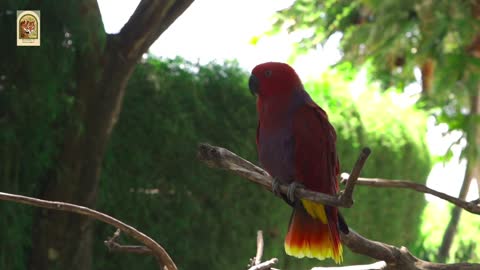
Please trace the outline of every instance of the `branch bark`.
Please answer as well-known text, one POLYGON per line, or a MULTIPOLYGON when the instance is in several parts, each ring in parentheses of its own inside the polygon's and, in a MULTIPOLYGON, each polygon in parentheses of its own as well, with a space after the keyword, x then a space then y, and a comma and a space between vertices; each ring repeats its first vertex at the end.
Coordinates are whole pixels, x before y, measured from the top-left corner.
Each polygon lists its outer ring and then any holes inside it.
POLYGON ((119 39, 119 46, 125 59, 133 59, 137 60, 166 29, 193 3, 193 0, 142 0, 130 18, 121 30, 115 37, 119 39))
MULTIPOLYGON (((272 177, 266 171, 246 160, 240 157, 227 149, 207 144, 200 144, 198 148, 197 157, 202 161, 206 163, 209 167, 229 170, 262 186, 266 189, 272 192, 272 177)), ((359 173, 370 153, 370 150, 366 148, 361 153, 347 182, 347 186, 351 186, 349 190, 336 196, 312 191, 301 187, 295 188, 295 196, 298 198, 307 199, 328 205, 348 208, 352 206, 353 202, 352 196, 353 194, 353 188, 356 182, 356 177, 358 177, 359 173)), ((279 189, 283 194, 287 194, 288 185, 280 184, 279 189)))
POLYGON ((85 207, 73 204, 55 201, 50 201, 24 196, 0 192, 0 200, 9 201, 43 208, 74 213, 95 219, 111 225, 119 229, 128 235, 134 238, 145 245, 157 259, 160 263, 160 269, 163 269, 164 265, 167 269, 176 270, 177 268, 175 264, 164 248, 148 236, 131 226, 108 215, 98 211, 85 207))
MULTIPOLYGON (((442 264, 429 262, 421 260, 412 255, 405 246, 400 248, 380 242, 370 240, 362 236, 351 229, 348 234, 341 233, 341 239, 342 243, 355 253, 364 255, 386 263, 385 269, 420 270, 467 270, 480 269, 480 264, 461 263, 451 264, 442 264)), ((199 159, 205 162, 208 166, 228 170, 249 180, 259 184, 271 191, 271 186, 272 178, 263 170, 226 149, 205 144, 201 144, 198 149, 197 155, 199 159)), ((345 207, 336 196, 321 196, 322 193, 313 192, 305 189, 298 188, 295 195, 301 198, 305 198, 322 203, 335 206, 345 207)), ((287 186, 281 186, 279 190, 283 193, 287 193, 287 186)), ((354 166, 361 168, 363 164, 354 166)), ((360 175, 358 170, 355 175, 360 175)), ((362 153, 359 159, 362 160, 362 153)), ((350 177, 349 179, 357 177, 350 177)))

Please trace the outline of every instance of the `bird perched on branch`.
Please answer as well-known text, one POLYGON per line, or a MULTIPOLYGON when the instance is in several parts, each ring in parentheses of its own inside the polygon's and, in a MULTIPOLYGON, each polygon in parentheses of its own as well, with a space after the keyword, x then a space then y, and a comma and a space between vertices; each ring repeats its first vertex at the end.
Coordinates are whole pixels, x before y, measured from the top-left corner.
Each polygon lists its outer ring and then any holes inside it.
POLYGON ((337 194, 338 188, 339 161, 336 152, 336 134, 333 126, 329 123, 326 112, 315 103, 304 89, 303 85, 296 72, 288 64, 273 62, 268 62, 256 66, 252 71, 249 81, 249 87, 252 93, 257 96, 257 104, 258 122, 256 143, 260 162, 275 180, 271 189, 293 207, 293 211, 284 244, 286 253, 296 257, 308 257, 321 259, 332 258, 337 264, 343 260, 339 232, 348 233, 348 228, 343 219, 336 208, 304 199, 299 200, 294 197, 295 188, 300 185, 311 190, 333 195, 337 194), (289 184, 287 195, 279 194, 278 183, 289 184))

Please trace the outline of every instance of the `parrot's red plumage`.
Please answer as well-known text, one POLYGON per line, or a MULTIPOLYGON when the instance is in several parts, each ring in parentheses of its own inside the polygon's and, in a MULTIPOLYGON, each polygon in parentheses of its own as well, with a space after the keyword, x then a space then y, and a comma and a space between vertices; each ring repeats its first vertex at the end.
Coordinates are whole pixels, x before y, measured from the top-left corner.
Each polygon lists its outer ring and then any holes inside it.
MULTIPOLYGON (((335 148, 336 136, 334 128, 329 122, 325 111, 315 104, 305 90, 297 74, 289 65, 283 63, 270 62, 257 65, 253 70, 249 82, 250 90, 257 95, 258 126, 257 131, 257 146, 260 163, 275 179, 282 183, 289 184, 295 181, 312 190, 333 195, 338 192, 338 186, 337 177, 339 173, 339 164, 335 148)), ((348 228, 335 207, 327 206, 303 199, 292 204, 294 208, 285 242, 285 249, 287 254, 298 257, 312 257, 320 259, 331 258, 337 263, 342 262, 342 248, 339 235, 339 221, 341 231, 348 232, 348 228)))

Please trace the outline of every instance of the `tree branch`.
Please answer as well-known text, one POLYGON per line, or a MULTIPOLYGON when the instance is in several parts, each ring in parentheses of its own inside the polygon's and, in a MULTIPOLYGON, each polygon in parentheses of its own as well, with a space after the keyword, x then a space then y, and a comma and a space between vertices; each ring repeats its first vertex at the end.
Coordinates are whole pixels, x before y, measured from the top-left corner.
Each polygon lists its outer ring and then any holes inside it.
MULTIPOLYGON (((227 149, 207 144, 200 144, 198 148, 197 157, 204 162, 210 167, 224 169, 234 172, 234 173, 250 180, 251 181, 261 185, 272 193, 272 177, 265 171, 259 167, 233 153, 227 149)), ((352 171, 352 177, 349 178, 350 191, 346 193, 344 192, 336 196, 312 191, 301 187, 295 188, 295 196, 298 198, 307 199, 328 205, 340 207, 350 207, 353 203, 352 195, 354 186, 356 181, 355 174, 357 177, 359 173, 370 153, 369 149, 363 149, 352 171)), ((280 184, 278 189, 284 194, 286 194, 288 189, 288 185, 280 184)))
MULTIPOLYGON (((370 240, 358 234, 351 228, 348 234, 340 233, 342 243, 355 253, 364 255, 386 263, 385 269, 420 270, 467 270, 480 269, 480 264, 461 263, 451 264, 442 264, 429 262, 421 260, 412 255, 405 247, 398 248, 394 246, 379 242, 370 240)), ((198 149, 197 157, 209 166, 228 170, 249 180, 259 184, 271 191, 271 184, 272 178, 263 170, 226 149, 205 144, 201 144, 198 149)), ((302 188, 298 188, 295 195, 301 198, 304 198, 330 205, 348 207, 343 205, 341 200, 337 197, 324 194, 310 191, 302 188)), ((360 170, 369 154, 368 150, 364 150, 358 159, 353 171, 355 174, 347 180, 347 186, 352 179, 358 177, 360 170)), ((281 184, 280 189, 281 193, 286 193, 287 187, 281 184)), ((354 269, 363 269, 358 266, 354 269)), ((354 186, 355 182, 349 184, 354 186)), ((349 192, 353 193, 353 189, 349 192)))
POLYGON ((118 34, 113 36, 119 39, 119 46, 123 53, 122 55, 127 59, 138 59, 169 26, 189 7, 193 0, 142 0, 139 4, 131 17, 118 34))
POLYGON ((258 265, 261 263, 262 255, 263 257, 264 245, 263 234, 261 230, 260 229, 257 233, 257 250, 254 262, 254 265, 258 265))
POLYGON ((405 247, 398 248, 394 246, 379 242, 370 240, 360 235, 351 229, 348 234, 341 233, 341 242, 345 245, 352 251, 378 260, 383 261, 387 264, 386 269, 417 270, 476 270, 480 269, 480 264, 470 263, 460 263, 448 264, 434 263, 421 260, 412 255, 405 247))
POLYGON ((113 242, 105 242, 105 243, 107 247, 110 251, 120 253, 120 252, 125 253, 131 253, 143 255, 151 255, 153 254, 151 250, 145 246, 127 245, 122 245, 116 242, 111 241, 113 242))
MULTIPOLYGON (((470 212, 474 214, 480 214, 480 209, 479 200, 475 200, 469 202, 432 189, 424 185, 409 181, 403 180, 393 180, 377 178, 358 178, 357 185, 369 186, 372 187, 393 188, 397 188, 408 189, 423 193, 430 194, 447 201, 470 212)), ((343 179, 349 178, 347 173, 343 173, 341 177, 343 179)))
POLYGON ((134 238, 146 246, 157 259, 160 265, 160 269, 163 269, 163 266, 170 270, 176 270, 177 268, 175 264, 163 247, 161 246, 155 241, 148 236, 139 231, 133 227, 110 216, 89 208, 68 203, 54 201, 50 201, 19 195, 0 192, 0 200, 8 201, 44 208, 75 213, 95 219, 111 225, 119 229, 128 235, 134 238))
POLYGON ((357 160, 351 173, 346 181, 346 183, 345 190, 340 194, 339 199, 349 206, 349 207, 353 205, 353 195, 354 187, 357 182, 357 180, 364 165, 367 159, 371 152, 372 151, 368 148, 363 148, 360 155, 357 160))
POLYGON ((276 258, 274 258, 267 261, 261 263, 257 265, 251 267, 247 270, 266 270, 271 269, 271 267, 277 263, 278 263, 278 259, 276 258))
POLYGON ((387 265, 384 261, 380 261, 378 262, 366 265, 358 265, 348 266, 328 267, 315 267, 310 270, 380 270, 384 269, 387 265))
POLYGON ((144 246, 120 245, 122 244, 117 243, 116 240, 120 235, 120 229, 117 229, 113 236, 109 239, 105 241, 104 242, 104 243, 110 251, 115 252, 133 253, 137 254, 148 255, 152 255, 152 251, 148 248, 144 246))

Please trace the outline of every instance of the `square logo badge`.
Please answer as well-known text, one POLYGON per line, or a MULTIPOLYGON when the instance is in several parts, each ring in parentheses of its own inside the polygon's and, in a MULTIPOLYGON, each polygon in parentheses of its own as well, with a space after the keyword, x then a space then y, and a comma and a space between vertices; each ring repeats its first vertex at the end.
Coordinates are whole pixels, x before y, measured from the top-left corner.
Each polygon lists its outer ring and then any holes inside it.
POLYGON ((17 31, 17 46, 40 46, 40 10, 17 10, 17 19, 16 23, 17 31))

